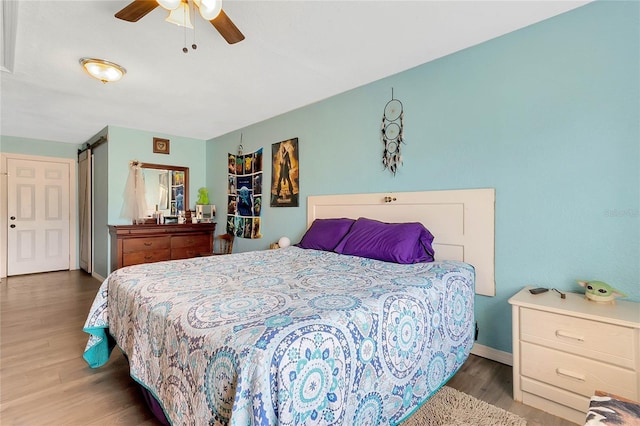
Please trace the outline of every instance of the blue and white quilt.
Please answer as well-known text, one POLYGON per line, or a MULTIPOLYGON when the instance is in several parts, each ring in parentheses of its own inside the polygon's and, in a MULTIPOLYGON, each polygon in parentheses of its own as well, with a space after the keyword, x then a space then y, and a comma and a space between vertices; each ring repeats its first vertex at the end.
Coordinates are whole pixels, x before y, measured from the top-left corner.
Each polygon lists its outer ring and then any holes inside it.
POLYGON ((154 394, 173 425, 292 425, 296 424, 357 425, 396 424, 409 416, 455 373, 468 356, 474 341, 474 268, 464 262, 448 261, 403 265, 327 252, 290 247, 281 249, 132 266, 115 271, 104 281, 94 302, 83 330, 91 335, 83 356, 92 368, 107 363, 114 342, 129 358, 131 376, 154 394))

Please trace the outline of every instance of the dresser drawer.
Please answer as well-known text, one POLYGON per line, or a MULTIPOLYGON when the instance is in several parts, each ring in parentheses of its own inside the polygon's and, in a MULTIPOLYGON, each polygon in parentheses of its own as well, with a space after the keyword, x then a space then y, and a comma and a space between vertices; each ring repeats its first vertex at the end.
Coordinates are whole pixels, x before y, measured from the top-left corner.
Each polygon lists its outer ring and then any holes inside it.
POLYGON ((212 254, 209 245, 195 247, 191 247, 173 248, 171 251, 171 260, 184 259, 196 257, 208 256, 212 254))
POLYGON ((638 400, 637 379, 636 372, 609 364, 606 358, 601 362, 530 343, 520 342, 520 371, 522 376, 531 378, 588 397, 592 395, 596 389, 605 389, 609 392, 617 394, 634 400, 638 400))
POLYGON ((139 251, 131 253, 127 253, 123 254, 123 262, 122 267, 126 266, 170 260, 171 256, 170 249, 166 248, 167 249, 139 251))
POLYGON ((200 247, 207 247, 210 245, 211 237, 210 235, 186 235, 184 236, 173 236, 171 239, 171 248, 175 250, 177 248, 200 247))
POLYGON ((635 331, 631 328, 563 315, 533 309, 523 308, 520 311, 521 337, 523 341, 531 342, 583 356, 628 368, 635 368, 634 349, 633 345, 635 331))
POLYGON ((130 253, 142 251, 153 251, 163 249, 169 249, 171 244, 171 237, 167 236, 163 236, 159 237, 133 238, 123 239, 122 243, 123 247, 123 253, 130 253))

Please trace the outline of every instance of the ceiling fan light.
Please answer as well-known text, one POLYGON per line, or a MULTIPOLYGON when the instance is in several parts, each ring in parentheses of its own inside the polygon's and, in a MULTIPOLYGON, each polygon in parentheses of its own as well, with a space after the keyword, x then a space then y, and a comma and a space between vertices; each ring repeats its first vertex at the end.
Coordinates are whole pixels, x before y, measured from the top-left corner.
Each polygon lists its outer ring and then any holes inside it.
POLYGON ((85 71, 92 77, 97 79, 105 83, 118 81, 126 74, 126 70, 121 66, 115 63, 101 59, 91 58, 81 58, 80 63, 85 71))
POLYGON ((159 5, 164 8, 168 10, 172 10, 176 9, 180 6, 181 2, 181 0, 156 0, 159 5))
POLYGON ((185 27, 193 29, 190 17, 190 10, 189 6, 186 2, 182 2, 179 7, 175 9, 170 11, 169 15, 166 19, 166 21, 175 24, 179 26, 185 27))
POLYGON ((222 0, 200 0, 199 11, 202 17, 207 20, 211 20, 216 18, 220 13, 222 9, 222 0))

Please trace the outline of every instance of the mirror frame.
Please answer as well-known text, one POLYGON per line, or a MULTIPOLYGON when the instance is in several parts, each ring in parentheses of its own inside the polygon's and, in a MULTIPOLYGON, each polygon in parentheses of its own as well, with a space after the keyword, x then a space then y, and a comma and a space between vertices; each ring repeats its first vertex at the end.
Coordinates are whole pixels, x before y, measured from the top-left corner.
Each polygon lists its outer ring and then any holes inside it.
POLYGON ((184 202, 185 210, 189 210, 189 168, 187 167, 168 165, 163 164, 147 163, 141 162, 140 165, 141 168, 176 171, 180 171, 184 172, 184 202))

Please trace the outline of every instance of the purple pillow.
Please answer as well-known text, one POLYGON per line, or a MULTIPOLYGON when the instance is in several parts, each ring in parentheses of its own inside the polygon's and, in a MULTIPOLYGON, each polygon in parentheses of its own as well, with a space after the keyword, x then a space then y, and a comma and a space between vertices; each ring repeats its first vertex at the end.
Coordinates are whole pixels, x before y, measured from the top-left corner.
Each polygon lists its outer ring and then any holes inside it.
POLYGON ((334 252, 403 264, 407 264, 423 262, 433 262, 434 251, 432 247, 433 235, 420 223, 386 223, 360 217, 352 226, 349 232, 335 248, 334 252))
POLYGON ((341 240, 349 231, 355 220, 346 218, 337 218, 333 219, 315 219, 301 240, 296 246, 307 249, 313 249, 329 251, 333 251, 341 240))

